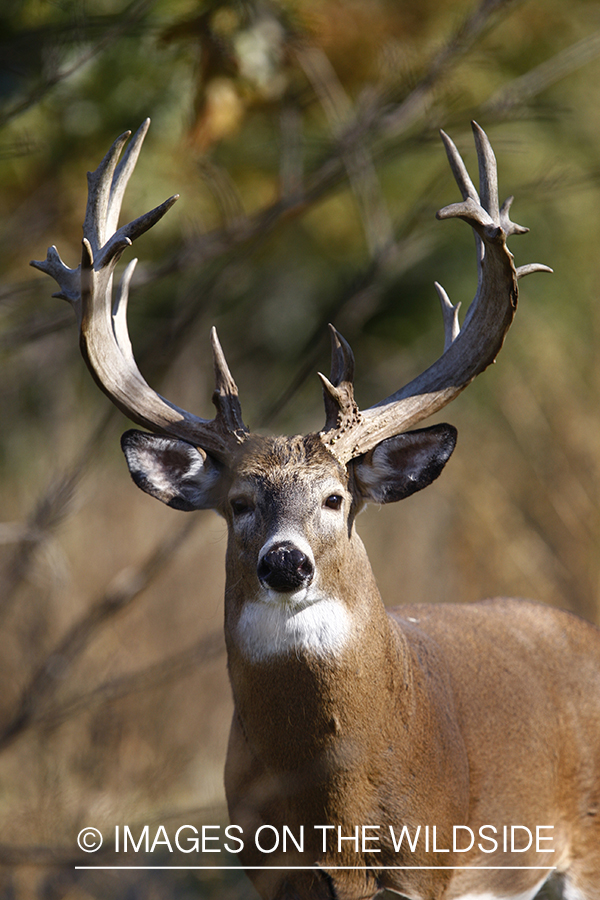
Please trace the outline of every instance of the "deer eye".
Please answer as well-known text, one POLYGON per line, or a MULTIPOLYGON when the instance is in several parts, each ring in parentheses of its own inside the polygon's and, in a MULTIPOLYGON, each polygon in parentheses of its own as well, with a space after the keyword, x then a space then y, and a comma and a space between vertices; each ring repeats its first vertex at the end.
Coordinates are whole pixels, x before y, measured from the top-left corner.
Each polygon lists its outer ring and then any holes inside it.
POLYGON ((231 499, 230 504, 232 510, 235 516, 240 516, 253 511, 253 504, 248 499, 241 497, 231 499))
POLYGON ((336 494, 330 494, 325 500, 323 506, 326 508, 333 510, 337 510, 341 509, 343 503, 343 499, 342 495, 336 494))

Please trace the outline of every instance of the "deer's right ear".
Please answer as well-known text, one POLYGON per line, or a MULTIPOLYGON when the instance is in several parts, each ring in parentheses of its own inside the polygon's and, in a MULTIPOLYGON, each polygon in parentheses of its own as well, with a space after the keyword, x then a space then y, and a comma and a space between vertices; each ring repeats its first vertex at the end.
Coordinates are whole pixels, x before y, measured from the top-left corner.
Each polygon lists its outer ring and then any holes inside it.
POLYGON ((141 489, 175 509, 187 511, 218 507, 222 469, 203 450, 181 440, 130 429, 122 435, 121 444, 133 480, 141 489))
POLYGON ((447 423, 408 432, 383 440, 354 464, 354 473, 357 485, 363 500, 378 503, 386 503, 398 501, 424 488, 437 478, 454 450, 457 434, 456 429, 447 423))

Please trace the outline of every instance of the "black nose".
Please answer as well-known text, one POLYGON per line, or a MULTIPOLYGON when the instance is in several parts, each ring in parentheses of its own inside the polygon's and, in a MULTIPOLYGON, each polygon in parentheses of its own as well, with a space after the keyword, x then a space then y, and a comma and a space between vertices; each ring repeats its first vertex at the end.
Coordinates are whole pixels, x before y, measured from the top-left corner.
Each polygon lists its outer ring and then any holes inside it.
POLYGON ((291 542, 286 541, 274 545, 260 560, 257 569, 257 574, 262 584, 276 591, 283 592, 291 592, 308 586, 312 580, 314 571, 312 563, 305 553, 298 548, 291 542))

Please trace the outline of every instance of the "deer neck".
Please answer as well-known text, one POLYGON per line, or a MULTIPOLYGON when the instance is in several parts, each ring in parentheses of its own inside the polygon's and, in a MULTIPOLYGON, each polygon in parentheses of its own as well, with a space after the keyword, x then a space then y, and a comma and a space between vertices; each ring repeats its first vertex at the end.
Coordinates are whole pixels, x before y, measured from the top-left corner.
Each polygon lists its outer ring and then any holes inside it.
POLYGON ((398 623, 387 616, 362 544, 356 536, 351 559, 338 573, 338 590, 321 602, 331 603, 341 624, 339 641, 310 644, 301 628, 298 644, 279 652, 251 653, 239 629, 250 603, 237 572, 229 571, 226 592, 226 635, 229 671, 235 705, 234 744, 240 753, 231 754, 228 795, 232 809, 236 809, 238 760, 243 757, 258 786, 266 779, 275 784, 283 824, 331 821, 354 827, 358 821, 394 824, 391 820, 440 823, 440 827, 464 821, 468 802, 466 753, 453 711, 452 693, 445 675, 433 675, 436 647, 410 641, 398 623), (397 799, 390 805, 384 784, 398 785, 397 799), (439 784, 453 785, 449 795, 439 791, 439 784))
POLYGON ((411 666, 402 633, 393 626, 386 613, 362 542, 354 532, 351 551, 344 566, 337 570, 336 586, 305 608, 296 610, 282 598, 272 604, 244 592, 244 583, 237 571, 229 572, 226 590, 226 635, 229 670, 237 714, 244 733, 255 753, 270 764, 285 768, 291 764, 290 747, 294 747, 295 765, 299 754, 308 758, 340 741, 346 741, 362 730, 365 717, 385 720, 385 711, 402 696, 410 707, 411 685, 411 666))

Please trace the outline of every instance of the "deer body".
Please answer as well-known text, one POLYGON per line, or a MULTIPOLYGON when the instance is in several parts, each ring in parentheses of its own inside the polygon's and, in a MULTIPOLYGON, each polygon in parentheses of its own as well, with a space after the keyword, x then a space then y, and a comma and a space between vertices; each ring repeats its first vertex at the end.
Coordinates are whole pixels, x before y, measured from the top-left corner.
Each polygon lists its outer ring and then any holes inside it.
POLYGON ((509 219, 510 201, 499 207, 494 153, 483 131, 474 125, 480 173, 479 195, 452 141, 443 135, 450 164, 464 200, 437 213, 440 218, 460 217, 472 225, 477 243, 478 289, 460 331, 457 311, 439 284, 447 343, 440 359, 409 384, 366 411, 359 411, 353 396, 353 353, 333 328, 331 379, 322 377, 327 418, 322 431, 302 437, 268 438, 250 434, 243 422, 236 387, 213 332, 216 418, 204 420, 172 405, 149 388, 135 364, 126 328, 125 309, 133 263, 125 271, 111 312, 111 287, 115 265, 124 249, 167 211, 174 199, 115 231, 120 202, 149 124, 145 122, 118 163, 127 135, 117 140, 90 180, 81 267, 68 270, 53 247, 37 267, 52 275, 77 312, 83 356, 102 389, 134 421, 153 432, 128 431, 121 441, 132 477, 144 491, 179 510, 215 508, 228 522, 224 632, 235 708, 224 779, 231 818, 244 831, 243 863, 263 900, 366 900, 386 886, 412 900, 530 900, 554 870, 562 881, 564 900, 600 900, 600 630, 572 615, 523 601, 499 600, 468 606, 406 606, 386 613, 354 521, 363 504, 395 502, 423 488, 437 478, 455 448, 456 432, 449 424, 407 431, 449 402, 497 356, 516 310, 518 278, 545 267, 530 265, 516 269, 505 239, 525 231, 509 219), (266 829, 272 841, 266 848, 254 838, 266 829), (271 850, 274 833, 280 841, 287 831, 289 842, 271 850))
MULTIPOLYGON (((406 654, 400 661, 410 683, 394 685, 389 656, 378 679, 359 678, 348 660, 331 661, 320 678, 319 665, 308 654, 245 673, 244 686, 261 697, 258 724, 237 696, 225 776, 231 816, 251 836, 265 821, 275 825, 281 834, 287 824, 296 835, 303 824, 314 862, 327 876, 327 883, 312 886, 309 897, 370 898, 381 885, 410 898, 533 897, 549 872, 507 866, 555 866, 564 870, 578 857, 591 874, 582 897, 597 898, 598 846, 598 748, 573 739, 579 732, 594 734, 600 717, 598 697, 589 698, 589 686, 598 682, 598 638, 593 629, 566 615, 550 616, 545 608, 514 601, 500 601, 467 608, 426 606, 397 611, 399 629, 390 618, 390 631, 406 654), (538 643, 540 629, 546 634, 545 654, 571 650, 583 664, 566 686, 562 667, 556 665, 551 682, 545 661, 522 654, 524 645, 538 643), (503 827, 522 826, 552 840, 513 854, 502 851, 503 827), (337 826, 345 836, 355 835, 356 825, 376 825, 370 847, 381 852, 363 852, 348 841, 339 853, 337 826), (473 852, 453 852, 453 826, 468 826, 476 837, 473 852), (413 839, 420 824, 421 834, 415 853, 404 840, 401 853, 395 851, 389 826, 397 838, 405 824, 413 839), (464 870, 441 873, 428 867, 437 866, 501 866, 500 871, 464 870), (409 870, 337 871, 338 866, 410 866, 409 870), (323 852, 322 833, 313 827, 336 822, 336 831, 328 834, 328 852, 323 852), (492 825, 499 850, 481 838, 480 828, 492 825), (571 715, 563 719, 556 711, 572 704, 571 715), (269 686, 275 683, 283 689, 273 698, 269 686), (507 692, 498 698, 498 678, 507 692), (429 847, 425 842, 425 826, 429 826, 429 847)), ((249 872, 262 896, 294 896, 294 883, 306 881, 305 873, 249 872)), ((268 855, 268 865, 305 864, 307 852, 295 858, 288 852, 268 855)), ((249 866, 266 864, 250 842, 242 861, 249 866)), ((458 833, 458 847, 468 847, 467 830, 458 833)))
MULTIPOLYGON (((265 823, 306 835, 304 853, 259 853, 251 841, 241 856, 246 866, 316 865, 322 873, 248 869, 262 897, 303 896, 360 900, 387 886, 410 898, 532 897, 549 872, 523 867, 564 866, 576 847, 583 845, 589 857, 600 856, 598 809, 600 798, 600 692, 589 689, 600 684, 600 636, 596 628, 565 613, 522 601, 501 600, 468 606, 409 606, 387 613, 380 598, 366 554, 354 527, 351 496, 339 525, 317 533, 311 516, 329 491, 348 491, 347 485, 335 484, 335 463, 329 479, 306 459, 276 465, 272 451, 261 458, 260 496, 254 498, 256 513, 246 525, 254 537, 243 544, 252 555, 247 559, 238 544, 241 528, 231 521, 227 561, 226 638, 235 709, 226 768, 226 783, 231 819, 252 836, 265 823), (262 589, 256 574, 261 552, 283 539, 298 547, 307 544, 315 556, 314 595, 308 608, 306 598, 262 589), (506 853, 502 848, 503 826, 522 826, 543 838, 526 852, 506 853), (453 852, 453 826, 467 826, 477 837, 473 852, 453 852), (424 832, 414 853, 406 841, 397 853, 389 826, 398 837, 403 825, 424 832), (366 853, 352 841, 338 842, 338 827, 346 838, 363 826, 372 826, 366 853), (494 826, 499 850, 478 836, 480 828, 494 826), (459 870, 450 866, 503 866, 503 871, 459 870), (322 824, 336 823, 336 834, 328 833, 324 853, 322 824), (574 739, 579 730, 596 737, 590 746, 574 739), (296 628, 293 620, 309 608, 312 616, 296 628), (408 870, 366 868, 375 866, 409 866, 408 870), (566 674, 564 659, 578 660, 566 674), (251 607, 268 607, 263 618, 251 607), (496 894, 484 893, 489 884, 496 884, 496 894), (302 514, 294 516, 294 507, 303 503, 302 514), (425 843, 425 825, 430 829, 429 847, 425 843), (444 876, 432 866, 447 866, 444 876), (269 628, 269 613, 278 623, 269 628)), ((230 488, 230 497, 250 486, 244 473, 230 488)), ((462 830, 458 846, 467 847, 462 830)), ((253 465, 260 454, 252 447, 253 465)))

